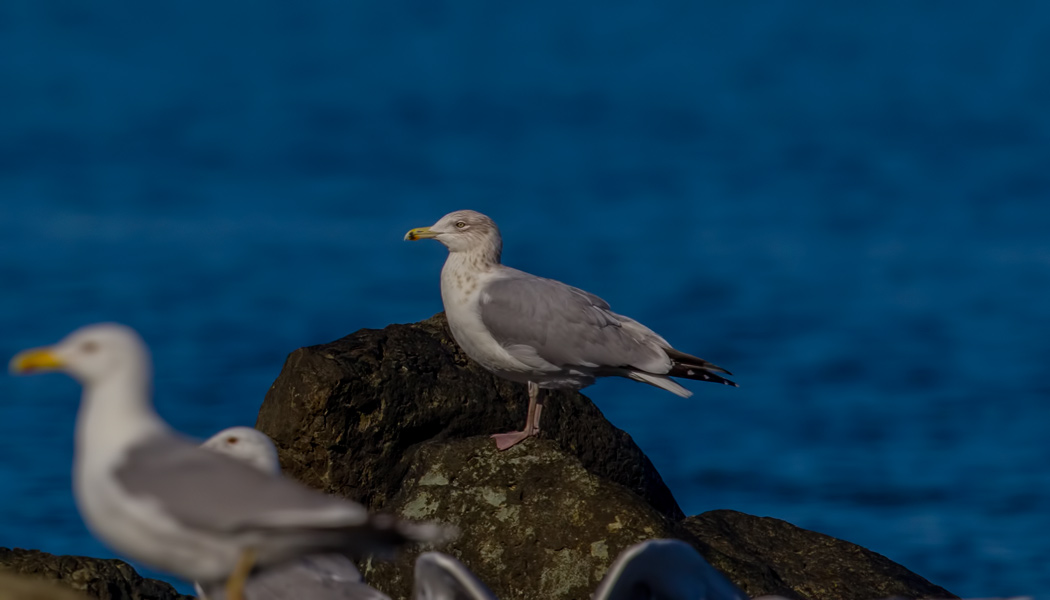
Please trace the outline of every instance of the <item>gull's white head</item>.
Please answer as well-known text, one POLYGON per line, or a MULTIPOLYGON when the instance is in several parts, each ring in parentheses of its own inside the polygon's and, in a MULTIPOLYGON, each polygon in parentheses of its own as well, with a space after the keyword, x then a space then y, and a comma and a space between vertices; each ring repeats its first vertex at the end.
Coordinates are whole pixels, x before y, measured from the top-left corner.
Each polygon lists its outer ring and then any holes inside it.
POLYGON ((272 474, 280 474, 280 468, 277 450, 271 439, 265 434, 253 428, 241 426, 228 428, 214 435, 202 444, 204 448, 231 456, 248 464, 261 471, 272 474))
POLYGON ((432 226, 412 229, 405 236, 405 240, 412 241, 423 239, 435 239, 443 244, 452 252, 470 252, 479 251, 493 256, 498 263, 501 252, 502 244, 499 229, 491 218, 473 210, 460 210, 445 215, 432 226))
POLYGON ((150 362, 148 349, 138 334, 130 327, 109 323, 86 326, 75 331, 53 346, 32 349, 21 352, 11 360, 10 369, 13 373, 22 374, 50 371, 61 371, 69 374, 86 386, 120 375, 149 379, 150 362))

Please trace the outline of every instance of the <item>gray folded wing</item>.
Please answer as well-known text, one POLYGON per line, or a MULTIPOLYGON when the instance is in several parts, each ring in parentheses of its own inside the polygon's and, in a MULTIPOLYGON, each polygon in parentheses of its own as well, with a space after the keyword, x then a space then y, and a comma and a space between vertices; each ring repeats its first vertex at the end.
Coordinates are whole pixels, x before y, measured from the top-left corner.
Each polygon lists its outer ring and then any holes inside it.
POLYGON ((320 493, 283 476, 264 473, 236 459, 201 448, 187 440, 170 435, 151 438, 132 447, 115 472, 116 481, 130 495, 153 503, 168 516, 187 528, 218 533, 234 533, 250 530, 283 529, 318 530, 353 527, 367 523, 370 516, 364 507, 352 502, 320 493))
POLYGON ((415 564, 413 600, 497 600, 496 596, 471 572, 457 560, 448 555, 437 552, 425 552, 418 557, 415 564))
POLYGON ((482 291, 480 313, 483 324, 500 345, 514 354, 517 347, 534 350, 539 357, 556 366, 579 366, 591 368, 627 367, 659 373, 666 371, 671 363, 661 348, 667 344, 662 338, 635 321, 612 312, 606 302, 597 296, 554 280, 537 277, 507 268, 509 276, 486 283, 482 291))
POLYGON ((748 596, 707 563, 693 547, 682 541, 661 539, 648 541, 632 546, 621 553, 611 567, 593 595, 593 600, 748 600, 748 596))

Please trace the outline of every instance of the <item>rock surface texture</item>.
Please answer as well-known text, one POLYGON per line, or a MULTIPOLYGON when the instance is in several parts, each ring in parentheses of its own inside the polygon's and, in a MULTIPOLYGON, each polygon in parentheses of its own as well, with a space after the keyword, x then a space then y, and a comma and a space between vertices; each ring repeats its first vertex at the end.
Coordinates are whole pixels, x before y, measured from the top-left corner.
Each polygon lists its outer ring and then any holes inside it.
POLYGON ((188 600, 193 597, 181 595, 168 583, 141 577, 128 563, 113 559, 100 559, 76 556, 60 556, 34 550, 0 548, 0 571, 4 576, 0 581, 0 600, 19 598, 53 598, 57 600, 88 597, 103 600, 188 600))
MULTIPOLYGON (((384 508, 414 519, 436 519, 456 525, 461 531, 458 539, 441 549, 458 557, 503 600, 522 598, 588 598, 613 559, 626 547, 649 538, 678 537, 678 526, 623 487, 587 472, 576 458, 561 451, 553 441, 540 440, 500 453, 488 437, 476 437, 465 440, 426 444, 413 453, 403 487, 384 508)), ((393 563, 373 563, 364 570, 367 580, 394 598, 408 598, 412 588, 412 564, 419 551, 406 553, 393 563)))
MULTIPOLYGON (((707 560, 752 596, 774 594, 805 600, 869 600, 891 596, 914 598, 948 598, 954 595, 885 558, 852 544, 771 519, 719 510, 686 519, 654 467, 627 434, 611 425, 585 396, 569 392, 551 394, 544 411, 544 432, 507 452, 497 452, 488 434, 515 429, 523 420, 527 401, 525 386, 499 380, 473 363, 455 346, 442 314, 420 323, 361 331, 332 343, 295 350, 268 393, 256 426, 276 440, 286 472, 315 487, 364 502, 374 509, 457 524, 462 536, 443 549, 461 560, 503 599, 586 600, 616 555, 632 543, 655 537, 677 537, 694 545, 707 560)), ((405 598, 412 586, 412 553, 393 562, 364 565, 367 582, 397 598, 405 598)))
POLYGON ((708 561, 752 597, 773 593, 790 597, 819 599, 862 600, 897 597, 912 598, 952 598, 952 594, 883 556, 852 543, 800 528, 779 519, 754 516, 730 510, 715 510, 685 519, 681 524, 702 544, 697 547, 708 561))

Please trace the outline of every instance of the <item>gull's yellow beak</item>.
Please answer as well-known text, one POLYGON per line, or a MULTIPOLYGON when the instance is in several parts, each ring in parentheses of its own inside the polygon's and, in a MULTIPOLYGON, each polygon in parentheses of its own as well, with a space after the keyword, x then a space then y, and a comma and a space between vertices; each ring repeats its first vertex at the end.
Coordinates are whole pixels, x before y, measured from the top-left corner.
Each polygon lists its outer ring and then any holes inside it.
POLYGON ((65 364, 47 347, 27 350, 18 354, 11 360, 10 367, 11 372, 15 374, 25 374, 43 371, 53 371, 62 368, 65 364))
POLYGON ((404 238, 407 241, 415 241, 421 239, 435 238, 438 234, 431 231, 431 227, 422 227, 409 230, 406 234, 404 238))

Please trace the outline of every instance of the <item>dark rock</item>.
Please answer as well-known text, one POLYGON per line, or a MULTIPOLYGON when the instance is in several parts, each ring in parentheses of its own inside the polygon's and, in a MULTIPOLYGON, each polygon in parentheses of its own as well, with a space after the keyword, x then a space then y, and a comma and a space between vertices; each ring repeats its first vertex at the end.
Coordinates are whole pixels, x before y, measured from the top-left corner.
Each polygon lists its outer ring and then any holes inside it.
POLYGON ((10 573, 0 569, 0 600, 88 600, 88 597, 69 588, 34 577, 10 573))
MULTIPOLYGON (((912 598, 955 597, 879 554, 781 521, 720 510, 686 519, 654 467, 626 433, 612 426, 584 395, 566 392, 553 394, 545 408, 541 439, 530 439, 506 452, 498 452, 488 435, 522 426, 527 402, 525 386, 499 380, 468 359, 454 344, 442 314, 421 323, 361 331, 332 343, 293 351, 265 399, 256 425, 276 441, 286 472, 315 487, 365 502, 373 509, 456 524, 463 535, 443 550, 457 557, 504 599, 586 600, 616 555, 634 542, 657 537, 676 537, 693 544, 710 563, 750 595, 777 594, 800 600, 869 600, 894 596, 912 598)), ((407 554, 394 563, 366 565, 366 580, 395 598, 406 598, 411 586, 413 554, 407 554)))
POLYGON ((187 600, 193 597, 181 595, 168 583, 141 577, 128 563, 114 559, 100 559, 76 556, 58 556, 34 550, 0 548, 0 569, 11 573, 35 578, 81 592, 90 597, 105 600, 187 600))
MULTIPOLYGON (((625 488, 588 472, 575 457, 568 455, 549 440, 533 440, 500 453, 487 437, 426 445, 414 453, 402 488, 385 508, 407 517, 421 520, 436 519, 458 526, 461 536, 441 549, 465 563, 502 600, 553 598, 588 598, 615 557, 628 546, 647 539, 675 536, 679 531, 675 524, 625 488)), ((412 587, 412 567, 417 551, 405 553, 394 562, 368 564, 364 570, 369 583, 395 598, 409 598, 412 587)))
POLYGON ((683 520, 683 526, 701 542, 700 550, 707 560, 752 597, 768 594, 811 600, 868 600, 893 597, 912 598, 955 598, 953 594, 881 555, 854 544, 819 533, 803 529, 778 519, 754 516, 730 510, 715 510, 683 520))
MULTIPOLYGON (((467 438, 518 429, 524 424, 528 399, 526 386, 498 379, 467 358, 453 341, 443 313, 417 324, 392 325, 380 330, 363 329, 336 342, 294 350, 264 400, 256 426, 275 440, 286 472, 315 487, 361 501, 372 508, 383 507, 401 485, 407 465, 403 460, 419 443, 467 438)), ((660 512, 674 519, 685 517, 655 468, 629 435, 610 424, 591 401, 577 392, 553 392, 545 405, 541 438, 554 439, 562 449, 578 457, 585 469, 641 495, 660 512)))

